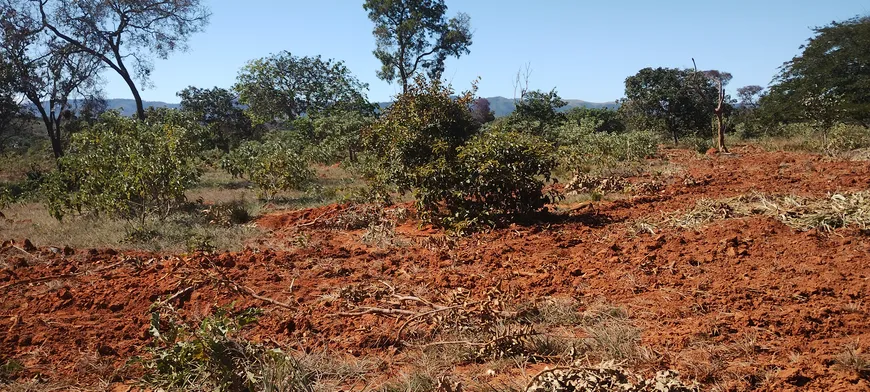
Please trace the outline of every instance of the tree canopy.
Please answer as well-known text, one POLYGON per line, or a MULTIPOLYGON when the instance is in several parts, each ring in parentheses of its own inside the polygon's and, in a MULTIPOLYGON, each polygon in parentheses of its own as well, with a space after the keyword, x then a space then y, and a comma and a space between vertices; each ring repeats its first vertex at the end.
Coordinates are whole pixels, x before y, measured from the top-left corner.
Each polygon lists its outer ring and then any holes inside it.
POLYGON ((255 137, 255 129, 250 120, 244 113, 243 108, 237 104, 237 95, 229 90, 217 87, 206 89, 190 86, 178 93, 182 110, 195 114, 200 123, 208 127, 211 135, 210 146, 203 146, 207 148, 217 148, 226 151, 244 141, 255 137))
POLYGON ((51 142, 52 150, 56 158, 63 154, 63 146, 67 138, 64 134, 63 122, 71 117, 71 106, 70 99, 74 94, 84 98, 95 93, 100 82, 99 74, 103 66, 100 61, 76 46, 44 32, 38 10, 29 6, 30 2, 22 0, 5 0, 0 5, 0 12, 3 16, 0 26, 0 46, 3 50, 5 59, 8 64, 8 70, 16 81, 14 88, 16 92, 26 97, 39 113, 51 142))
POLYGON ((37 0, 41 24, 56 37, 97 59, 120 75, 129 87, 136 102, 138 118, 144 119, 145 113, 142 100, 134 79, 146 84, 154 67, 152 58, 165 59, 173 52, 185 49, 189 36, 202 30, 208 22, 210 14, 208 8, 202 5, 200 0, 179 0, 175 1, 157 0, 37 0))
POLYGON ((404 93, 408 91, 409 83, 419 71, 426 71, 431 79, 439 79, 444 70, 445 60, 450 56, 458 58, 462 55, 470 53, 469 46, 473 43, 469 15, 462 13, 449 19, 445 16, 447 8, 443 0, 366 0, 363 6, 375 26, 373 33, 377 42, 377 47, 373 54, 382 62, 382 69, 376 74, 379 78, 391 83, 398 80, 402 85, 404 93))
POLYGON ((718 101, 718 89, 708 77, 702 77, 695 71, 670 68, 644 68, 635 75, 628 77, 625 81, 625 98, 620 109, 629 122, 637 128, 660 129, 670 134, 676 144, 681 134, 709 129, 711 118, 718 101))
POLYGON ((367 111, 371 109, 365 95, 368 85, 355 78, 343 62, 330 59, 325 60, 320 57, 297 57, 286 51, 275 55, 251 61, 241 70, 234 88, 239 94, 239 102, 248 106, 249 115, 257 122, 262 123, 291 121, 303 114, 313 114, 334 109, 367 111))
POLYGON ((867 49, 870 45, 870 16, 862 16, 814 29, 816 35, 802 47, 803 52, 784 64, 774 81, 769 98, 764 101, 768 104, 774 106, 794 119, 815 121, 819 126, 830 127, 835 121, 854 122, 870 127, 870 53, 867 49))

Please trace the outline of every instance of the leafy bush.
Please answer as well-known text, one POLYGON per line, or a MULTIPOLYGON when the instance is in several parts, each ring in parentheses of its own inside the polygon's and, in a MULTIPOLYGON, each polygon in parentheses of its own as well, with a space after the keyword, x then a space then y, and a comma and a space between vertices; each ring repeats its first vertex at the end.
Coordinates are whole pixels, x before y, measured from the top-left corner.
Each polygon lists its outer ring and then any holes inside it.
POLYGON ((345 160, 356 162, 360 146, 361 131, 372 123, 372 119, 358 112, 346 111, 341 111, 326 116, 315 118, 313 122, 314 135, 308 155, 316 162, 330 164, 345 160))
MULTIPOLYGON (((363 134, 363 142, 368 152, 373 155, 375 161, 371 171, 366 175, 375 183, 396 185, 403 192, 421 188, 448 190, 452 183, 452 164, 456 161, 457 149, 477 132, 478 128, 468 108, 472 99, 471 92, 454 99, 452 88, 442 86, 438 80, 430 82, 418 77, 415 84, 405 93, 399 96, 396 102, 375 122, 363 134)), ((426 204, 436 202, 431 199, 422 202, 426 204)))
POLYGON ((149 373, 144 380, 153 385, 171 390, 200 391, 310 391, 313 383, 308 372, 304 371, 294 359, 278 350, 269 350, 261 345, 247 341, 240 336, 242 329, 256 322, 261 310, 250 309, 234 314, 223 308, 219 308, 211 315, 205 318, 195 327, 189 325, 181 319, 173 309, 165 305, 153 311, 149 330, 154 340, 150 350, 151 357, 142 361, 149 373))
POLYGON ((827 141, 825 148, 825 152, 832 154, 836 154, 850 151, 858 149, 870 147, 870 129, 859 125, 837 124, 828 132, 827 141))
POLYGON ((48 177, 42 189, 51 214, 58 219, 71 212, 80 213, 86 211, 98 214, 104 213, 144 223, 146 217, 156 215, 165 217, 185 200, 184 192, 198 182, 201 173, 196 155, 194 132, 182 117, 170 116, 150 118, 145 122, 123 117, 112 111, 101 117, 100 121, 73 136, 69 150, 65 156, 58 160, 59 170, 48 177))
POLYGON ((542 193, 543 184, 555 164, 552 145, 529 132, 491 130, 480 134, 468 108, 473 96, 469 92, 453 100, 451 89, 442 87, 438 81, 426 82, 418 79, 417 83, 392 106, 365 134, 364 141, 377 162, 368 177, 376 184, 394 184, 402 191, 412 191, 418 212, 427 221, 460 230, 480 225, 490 225, 505 218, 538 210, 550 199, 542 193))
POLYGON ((544 181, 550 181, 550 174, 556 163, 553 146, 541 138, 527 133, 491 131, 481 133, 459 149, 458 163, 455 167, 457 172, 457 179, 451 192, 447 193, 446 206, 452 213, 448 219, 457 220, 465 224, 481 223, 492 226, 499 219, 513 215, 531 213, 539 210, 555 198, 555 193, 543 194, 544 181))
POLYGON ((235 177, 245 178, 257 186, 261 197, 272 199, 278 192, 303 189, 313 184, 314 178, 314 173, 293 143, 279 137, 274 136, 263 142, 253 141, 246 141, 226 155, 221 162, 221 167, 235 177))
POLYGON ((652 132, 638 131, 623 133, 593 132, 595 121, 589 123, 584 121, 580 124, 566 124, 558 129, 559 137, 563 142, 559 149, 562 165, 573 174, 600 172, 613 168, 621 163, 630 162, 637 162, 656 154, 659 136, 652 132), (586 123, 590 126, 582 126, 586 123))

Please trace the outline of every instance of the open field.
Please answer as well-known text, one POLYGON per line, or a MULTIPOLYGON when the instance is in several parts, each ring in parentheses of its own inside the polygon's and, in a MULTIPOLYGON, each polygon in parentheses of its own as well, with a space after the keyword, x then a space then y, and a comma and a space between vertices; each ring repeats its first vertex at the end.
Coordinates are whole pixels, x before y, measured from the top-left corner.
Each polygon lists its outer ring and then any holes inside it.
MULTIPOLYGON (((89 247, 63 249, 64 243, 22 243, 24 228, 1 231, 8 241, 0 251, 0 358, 11 390, 149 390, 141 381, 155 343, 149 330, 153 313, 194 324, 219 308, 264 310, 257 322, 241 330, 244 339, 290 352, 309 373, 313 390, 437 391, 440 377, 462 383, 465 391, 521 391, 545 367, 576 365, 591 366, 607 360, 647 377, 666 369, 678 371, 683 381, 699 383, 703 390, 732 391, 867 391, 870 387, 870 196, 824 215, 819 206, 838 206, 870 189, 870 162, 837 160, 807 153, 771 152, 745 145, 729 155, 703 156, 687 150, 662 150, 666 162, 649 162, 656 170, 628 179, 634 190, 591 203, 575 196, 528 222, 465 237, 451 237, 409 218, 404 204, 384 210, 346 204, 299 209, 266 205, 249 230, 237 252, 159 252, 89 247)), ((217 177, 215 190, 197 190, 207 203, 237 198, 217 177)))

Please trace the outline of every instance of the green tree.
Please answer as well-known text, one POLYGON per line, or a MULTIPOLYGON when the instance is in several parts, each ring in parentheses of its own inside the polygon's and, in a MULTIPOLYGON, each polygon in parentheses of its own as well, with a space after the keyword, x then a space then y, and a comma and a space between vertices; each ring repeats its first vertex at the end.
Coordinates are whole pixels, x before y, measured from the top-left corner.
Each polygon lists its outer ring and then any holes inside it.
POLYGON ((870 61, 870 16, 862 16, 813 29, 816 34, 802 47, 803 52, 784 64, 770 88, 770 94, 763 102, 792 121, 810 121, 825 133, 837 121, 857 123, 870 128, 870 61))
POLYGON ((138 121, 110 111, 101 117, 99 122, 73 135, 69 151, 66 155, 58 160, 59 170, 51 175, 43 189, 51 214, 60 220, 65 214, 87 212, 117 216, 137 222, 141 227, 150 216, 165 217, 185 200, 185 191, 198 182, 201 172, 197 159, 194 133, 196 124, 176 111, 165 111, 144 121, 138 121))
POLYGON ((354 110, 365 112, 374 111, 364 95, 369 86, 357 80, 342 61, 324 60, 319 56, 313 57, 297 57, 286 51, 275 55, 251 61, 242 68, 234 88, 239 94, 239 102, 248 106, 248 113, 257 123, 290 122, 302 115, 313 115, 332 110, 354 110))
POLYGON ((625 82, 625 97, 619 110, 629 125, 639 130, 659 130, 670 134, 676 145, 680 136, 690 132, 696 132, 709 129, 712 114, 716 107, 717 87, 707 78, 697 77, 694 71, 668 68, 644 68, 635 75, 628 77, 625 82))
POLYGON ((756 85, 748 85, 737 89, 738 98, 738 102, 741 108, 751 110, 758 108, 759 104, 759 99, 764 89, 762 86, 756 85))
POLYGON ((210 89, 204 89, 190 86, 176 94, 181 98, 181 109, 194 114, 204 126, 208 127, 210 133, 208 143, 204 148, 217 148, 226 152, 239 145, 243 141, 257 138, 258 132, 244 112, 243 108, 237 104, 238 97, 229 90, 217 87, 210 89))
POLYGON ((352 163, 356 163, 361 149, 361 138, 363 130, 372 124, 374 118, 354 111, 339 111, 329 115, 315 118, 313 124, 314 140, 311 144, 310 151, 315 161, 328 164, 346 160, 352 163))
POLYGON ((620 133, 625 131, 625 125, 619 115, 618 111, 605 108, 598 108, 576 107, 569 110, 564 113, 566 122, 581 125, 588 122, 591 126, 593 132, 603 132, 620 133))
POLYGON ((291 140, 284 138, 279 134, 273 134, 263 142, 255 141, 246 141, 226 155, 221 162, 221 167, 235 177, 244 178, 255 184, 261 197, 272 200, 280 191, 301 190, 313 185, 315 176, 307 162, 298 151, 298 146, 291 140))
POLYGON ((25 114, 24 108, 16 97, 18 92, 16 88, 18 80, 15 76, 12 66, 7 60, 0 55, 0 153, 5 149, 7 137, 15 128, 19 126, 22 118, 25 114))
POLYGON ((382 69, 376 74, 380 79, 390 82, 399 81, 402 85, 402 92, 408 92, 409 82, 413 80, 418 71, 426 71, 431 79, 439 79, 444 71, 445 60, 449 57, 458 57, 470 53, 469 46, 473 43, 469 15, 462 13, 448 20, 446 16, 447 7, 442 0, 366 0, 363 6, 375 27, 373 31, 377 44, 374 54, 382 63, 382 69))
POLYGON ((136 79, 146 84, 154 66, 152 58, 165 59, 173 52, 186 49, 186 43, 189 36, 204 29, 210 15, 209 10, 198 0, 171 1, 160 0, 38 0, 26 2, 30 8, 34 2, 38 8, 41 23, 45 29, 59 39, 94 57, 118 74, 129 87, 136 103, 137 117, 143 121, 145 117, 145 110, 136 83, 136 79))
POLYGON ((568 104, 566 101, 562 100, 555 88, 547 93, 539 90, 531 91, 524 91, 521 97, 516 103, 516 108, 512 115, 515 119, 525 123, 528 126, 533 128, 535 134, 543 136, 547 130, 563 122, 566 117, 559 110, 568 104))

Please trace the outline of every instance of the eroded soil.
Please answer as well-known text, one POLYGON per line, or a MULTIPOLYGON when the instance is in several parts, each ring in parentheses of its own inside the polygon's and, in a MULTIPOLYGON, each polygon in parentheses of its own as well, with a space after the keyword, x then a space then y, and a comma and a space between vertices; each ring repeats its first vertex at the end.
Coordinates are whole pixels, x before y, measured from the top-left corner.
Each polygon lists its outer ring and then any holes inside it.
MULTIPOLYGON (((839 229, 832 233, 799 232, 765 216, 720 220, 694 230, 662 228, 654 234, 631 232, 632 221, 688 208, 701 198, 722 198, 752 192, 820 197, 832 192, 870 190, 870 162, 842 162, 808 154, 768 152, 745 146, 729 156, 700 157, 688 151, 665 150, 673 172, 661 175, 662 190, 595 203, 594 207, 564 205, 540 221, 482 233, 452 242, 440 232, 410 220, 396 228, 398 246, 379 247, 362 243, 363 230, 336 230, 320 224, 348 207, 335 206, 265 215, 256 223, 271 232, 240 253, 171 255, 114 250, 60 249, 41 243, 36 250, 5 246, 0 254, 0 360, 18 360, 25 368, 21 378, 41 374, 46 379, 86 386, 105 381, 123 382, 140 376, 135 365, 116 372, 131 358, 142 355, 151 338, 148 332, 151 305, 182 291, 171 303, 189 318, 202 317, 215 305, 264 308, 265 314, 247 336, 253 340, 309 352, 325 349, 341 355, 390 357, 383 374, 396 374, 414 351, 392 340, 400 323, 383 316, 335 317, 342 309, 323 299, 346 287, 387 283, 398 291, 436 300, 461 288, 472 300, 492 297, 494 290, 512 303, 532 302, 544 297, 573 297, 583 306, 602 300, 626 308, 642 331, 642 342, 658 355, 654 363, 638 365, 641 373, 670 368, 704 383, 705 389, 790 391, 870 391, 868 376, 837 367, 836 358, 849 344, 870 350, 870 235, 855 228, 839 229), (250 292, 290 305, 290 310, 253 297, 250 292)), ((493 377, 516 378, 522 385, 529 377, 510 372, 493 377)), ((651 181, 650 175, 631 179, 635 182, 651 181)), ((483 368, 459 368, 455 371, 476 372, 483 368)))

